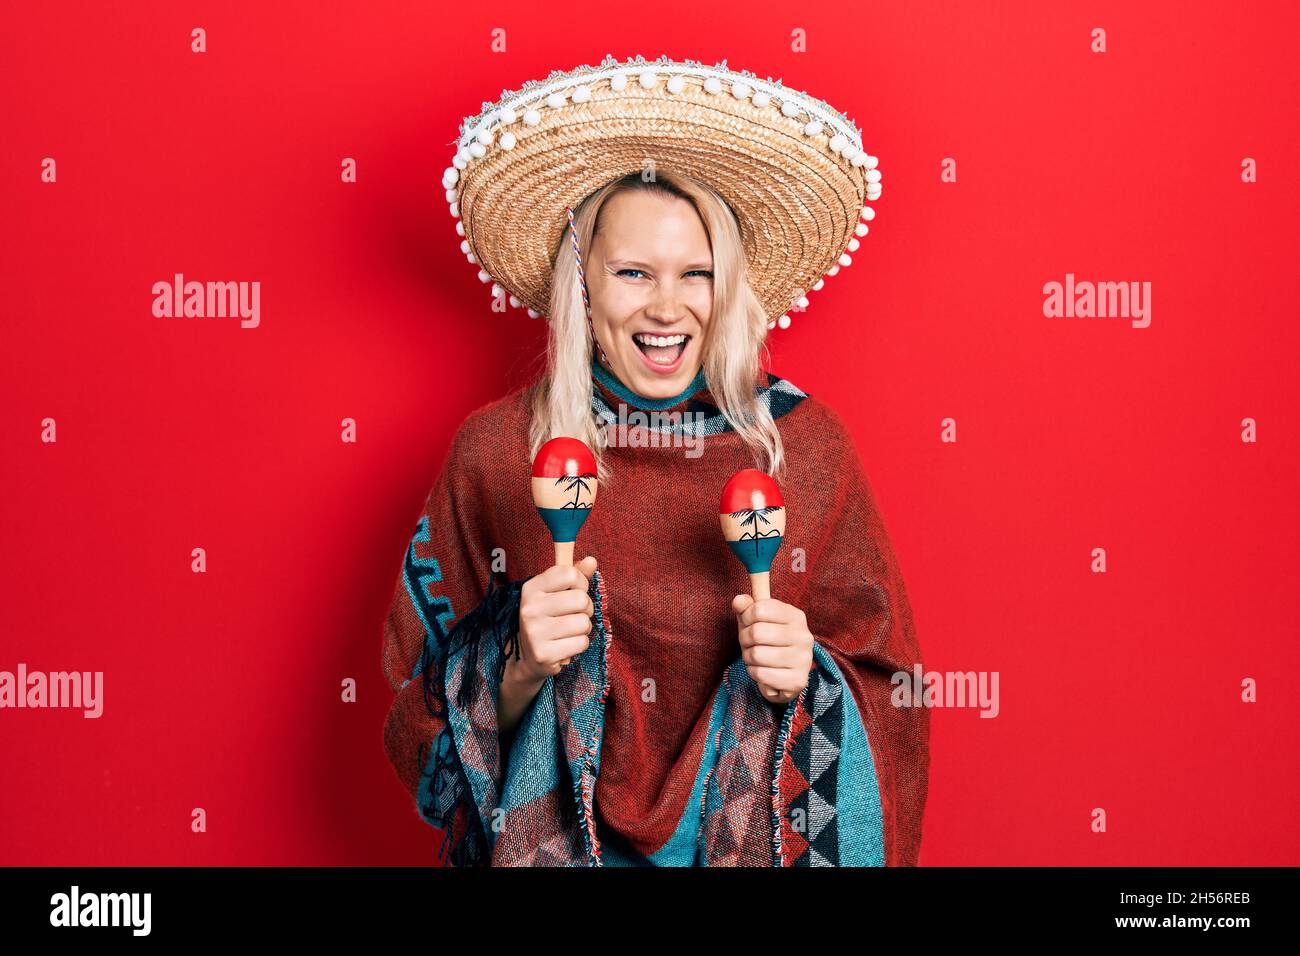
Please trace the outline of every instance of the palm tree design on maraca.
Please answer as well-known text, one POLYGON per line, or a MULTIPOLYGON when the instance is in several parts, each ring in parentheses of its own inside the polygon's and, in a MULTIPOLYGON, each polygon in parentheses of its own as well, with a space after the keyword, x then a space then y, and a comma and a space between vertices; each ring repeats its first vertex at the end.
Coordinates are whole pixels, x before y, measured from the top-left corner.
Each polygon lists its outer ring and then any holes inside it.
POLYGON ((754 528, 753 532, 742 533, 740 540, 752 539, 754 543, 754 554, 756 558, 760 555, 759 546, 761 539, 775 536, 779 538, 782 533, 780 529, 773 528, 769 531, 759 531, 758 526, 759 522, 765 525, 771 525, 768 515, 783 510, 781 506, 768 506, 757 509, 744 509, 730 513, 731 517, 737 519, 742 526, 754 528))
POLYGON ((592 472, 579 475, 564 475, 556 479, 556 486, 567 485, 566 490, 576 489, 573 501, 561 506, 566 509, 589 509, 593 506, 590 502, 584 504, 581 499, 583 493, 589 491, 589 482, 594 481, 596 477, 592 472))

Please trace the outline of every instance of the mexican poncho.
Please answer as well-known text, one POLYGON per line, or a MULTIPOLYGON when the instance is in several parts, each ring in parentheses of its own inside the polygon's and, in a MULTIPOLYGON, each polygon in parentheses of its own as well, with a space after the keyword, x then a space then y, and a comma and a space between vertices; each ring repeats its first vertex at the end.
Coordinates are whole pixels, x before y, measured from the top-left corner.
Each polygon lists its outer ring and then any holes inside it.
POLYGON ((788 509, 784 545, 771 569, 771 596, 803 609, 816 643, 807 689, 785 705, 764 700, 741 658, 732 597, 748 591, 749 578, 720 535, 717 498, 729 475, 757 463, 713 401, 701 373, 681 396, 657 402, 638 397, 597 364, 591 406, 601 421, 631 423, 604 452, 612 472, 578 538, 575 559, 591 553, 599 562, 589 588, 594 607, 590 647, 542 687, 512 735, 503 740, 497 727, 497 689, 506 656, 517 651, 519 588, 554 562, 553 544, 531 498, 527 385, 471 413, 461 424, 407 546, 383 634, 383 669, 396 695, 384 726, 384 747, 421 818, 441 832, 439 861, 452 866, 564 865, 839 866, 917 864, 928 777, 929 712, 924 706, 894 706, 891 677, 922 662, 901 574, 853 441, 835 411, 783 379, 764 371, 755 389, 782 433, 787 463, 781 486, 788 509))

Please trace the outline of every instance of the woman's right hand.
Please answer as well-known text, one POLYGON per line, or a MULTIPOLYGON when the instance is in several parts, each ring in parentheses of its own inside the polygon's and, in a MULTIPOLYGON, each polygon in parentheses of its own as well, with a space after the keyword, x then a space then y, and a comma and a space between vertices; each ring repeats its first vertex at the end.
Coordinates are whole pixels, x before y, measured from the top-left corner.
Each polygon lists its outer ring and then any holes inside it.
POLYGON ((514 668, 516 678, 527 683, 539 683, 556 674, 589 646, 594 606, 588 593, 589 581, 597 566, 596 558, 589 556, 572 566, 556 565, 526 581, 521 589, 519 619, 520 659, 508 661, 507 666, 514 668))

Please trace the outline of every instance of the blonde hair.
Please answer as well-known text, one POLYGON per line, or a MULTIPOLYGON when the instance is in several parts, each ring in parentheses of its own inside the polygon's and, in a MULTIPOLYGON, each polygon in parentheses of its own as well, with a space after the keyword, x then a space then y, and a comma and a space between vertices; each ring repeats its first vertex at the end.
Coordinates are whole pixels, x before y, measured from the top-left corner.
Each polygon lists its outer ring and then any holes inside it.
MULTIPOLYGON (((614 195, 634 188, 682 198, 691 203, 700 217, 710 241, 713 258, 713 302, 702 345, 702 366, 708 387, 720 411, 754 453, 756 466, 776 478, 784 471, 782 439, 767 405, 758 400, 757 387, 761 380, 760 352, 766 350, 767 316, 748 282, 739 225, 730 207, 713 188, 693 178, 659 168, 648 181, 638 171, 611 181, 593 192, 574 208, 574 224, 581 251, 590 250, 603 206, 614 195)), ((530 457, 551 437, 568 436, 585 441, 597 460, 597 480, 605 485, 611 476, 603 455, 607 440, 604 426, 596 417, 591 405, 593 348, 572 241, 567 225, 554 256, 545 373, 531 388, 530 457)), ((584 272, 593 268, 584 258, 584 272)))

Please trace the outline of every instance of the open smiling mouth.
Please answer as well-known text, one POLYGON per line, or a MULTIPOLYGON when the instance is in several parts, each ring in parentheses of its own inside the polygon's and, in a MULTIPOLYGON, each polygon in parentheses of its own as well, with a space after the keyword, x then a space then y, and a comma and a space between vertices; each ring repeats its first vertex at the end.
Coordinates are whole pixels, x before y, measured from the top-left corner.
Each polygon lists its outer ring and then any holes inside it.
POLYGON ((638 348, 653 364, 667 366, 675 364, 682 355, 690 339, 689 335, 682 333, 664 336, 641 333, 635 333, 633 339, 638 348))

